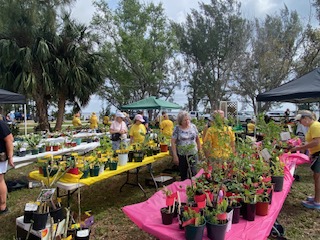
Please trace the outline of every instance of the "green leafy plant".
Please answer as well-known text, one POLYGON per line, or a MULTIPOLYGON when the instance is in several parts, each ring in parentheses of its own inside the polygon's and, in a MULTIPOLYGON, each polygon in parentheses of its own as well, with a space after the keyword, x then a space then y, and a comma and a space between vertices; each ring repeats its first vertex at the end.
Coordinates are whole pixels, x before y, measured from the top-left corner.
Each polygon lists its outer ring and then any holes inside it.
POLYGON ((203 225, 205 222, 205 218, 199 213, 198 213, 194 210, 190 208, 186 208, 188 209, 183 212, 183 226, 191 225, 198 226, 203 225), (192 221, 187 221, 190 220, 191 220, 192 218, 192 221), (192 224, 193 222, 194 219, 194 224, 192 224))

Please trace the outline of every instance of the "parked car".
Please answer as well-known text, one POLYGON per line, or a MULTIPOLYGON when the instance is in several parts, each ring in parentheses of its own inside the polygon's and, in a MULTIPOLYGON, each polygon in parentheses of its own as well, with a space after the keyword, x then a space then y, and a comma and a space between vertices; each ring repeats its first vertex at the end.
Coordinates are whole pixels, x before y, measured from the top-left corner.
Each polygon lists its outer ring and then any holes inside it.
MULTIPOLYGON (((270 112, 266 112, 266 115, 272 119, 273 121, 277 122, 284 121, 285 119, 285 111, 268 111, 270 112)), ((289 119, 290 122, 294 121, 295 117, 295 113, 294 112, 290 112, 289 119)))
POLYGON ((239 122, 243 122, 244 124, 244 122, 248 123, 249 122, 253 119, 254 119, 254 118, 253 114, 251 114, 248 112, 238 112, 237 117, 237 118, 239 122))

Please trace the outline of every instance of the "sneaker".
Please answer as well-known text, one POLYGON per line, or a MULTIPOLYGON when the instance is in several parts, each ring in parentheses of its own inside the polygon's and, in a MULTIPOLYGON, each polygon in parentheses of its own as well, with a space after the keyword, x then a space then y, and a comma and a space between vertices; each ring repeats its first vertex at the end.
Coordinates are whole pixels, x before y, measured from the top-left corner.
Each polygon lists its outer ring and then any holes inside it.
POLYGON ((312 209, 319 209, 320 211, 320 203, 306 201, 302 201, 302 205, 307 208, 312 209))
POLYGON ((9 212, 8 208, 7 207, 3 210, 0 210, 0 215, 3 215, 9 212))
POLYGON ((312 196, 308 196, 306 199, 306 201, 310 202, 314 202, 314 197, 312 196))

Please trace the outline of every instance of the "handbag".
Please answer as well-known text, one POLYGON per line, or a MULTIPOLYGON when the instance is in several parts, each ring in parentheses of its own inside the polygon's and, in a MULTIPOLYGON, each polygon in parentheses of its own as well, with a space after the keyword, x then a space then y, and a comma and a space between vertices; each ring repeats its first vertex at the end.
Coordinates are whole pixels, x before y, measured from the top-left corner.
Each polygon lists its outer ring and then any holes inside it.
POLYGON ((119 133, 114 133, 112 134, 111 135, 111 141, 119 141, 121 136, 121 134, 119 133))

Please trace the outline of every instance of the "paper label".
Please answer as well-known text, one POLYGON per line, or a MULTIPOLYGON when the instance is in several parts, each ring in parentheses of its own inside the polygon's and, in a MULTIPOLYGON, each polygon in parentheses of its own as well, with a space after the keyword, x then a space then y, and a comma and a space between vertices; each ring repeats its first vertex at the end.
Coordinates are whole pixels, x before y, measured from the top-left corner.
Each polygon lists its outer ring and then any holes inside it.
POLYGON ((286 141, 290 139, 291 139, 290 132, 281 132, 280 135, 282 141, 286 141))
POLYGON ((260 153, 263 158, 265 161, 269 161, 271 158, 271 156, 267 148, 266 148, 264 149, 260 152, 260 153))
POLYGON ((25 208, 24 210, 27 211, 37 211, 38 205, 35 203, 26 203, 25 208))

